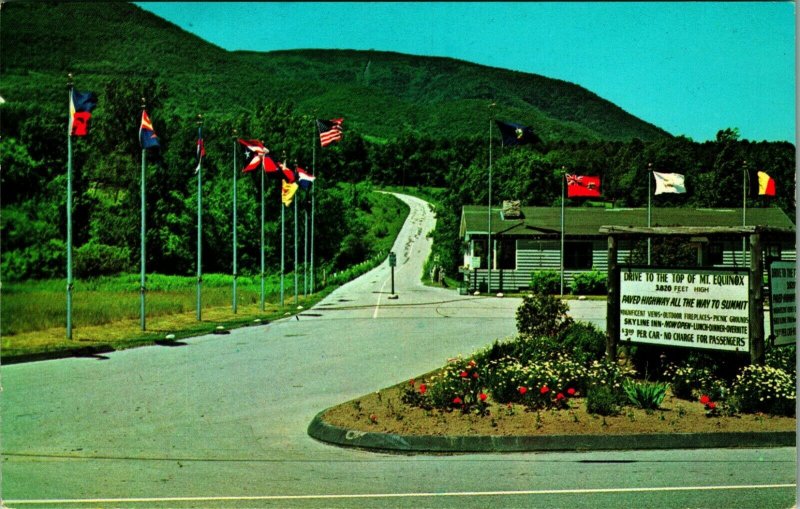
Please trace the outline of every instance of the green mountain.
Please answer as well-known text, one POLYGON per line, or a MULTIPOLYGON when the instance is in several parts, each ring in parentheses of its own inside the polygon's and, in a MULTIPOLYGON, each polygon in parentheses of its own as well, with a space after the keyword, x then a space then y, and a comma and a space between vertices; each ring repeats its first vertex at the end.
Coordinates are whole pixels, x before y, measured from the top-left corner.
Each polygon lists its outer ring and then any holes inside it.
POLYGON ((0 94, 8 102, 32 101, 49 108, 64 108, 66 73, 74 72, 79 89, 98 89, 110 77, 148 77, 166 85, 170 95, 164 103, 180 115, 227 113, 250 110, 257 104, 275 100, 293 102, 299 112, 323 117, 344 116, 347 127, 369 137, 390 138, 404 130, 430 137, 452 137, 486 132, 489 116, 488 103, 496 102, 496 118, 528 124, 546 141, 658 139, 671 137, 668 133, 633 116, 578 85, 537 75, 483 66, 447 58, 422 57, 387 52, 336 50, 299 50, 262 53, 225 51, 134 5, 122 3, 70 2, 4 3, 0 20, 0 94))

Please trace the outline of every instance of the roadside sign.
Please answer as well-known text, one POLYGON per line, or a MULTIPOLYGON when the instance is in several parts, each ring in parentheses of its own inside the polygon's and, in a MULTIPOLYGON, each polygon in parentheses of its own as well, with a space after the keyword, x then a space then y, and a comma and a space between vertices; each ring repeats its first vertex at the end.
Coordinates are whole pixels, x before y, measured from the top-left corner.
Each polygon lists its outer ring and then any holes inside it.
POLYGON ((749 351, 749 317, 748 272, 739 270, 687 270, 663 268, 623 268, 620 272, 620 336, 633 342, 693 348, 745 352, 749 351))
POLYGON ((394 252, 390 252, 389 255, 389 263, 390 267, 395 267, 396 265, 396 256, 394 252))
POLYGON ((770 316, 772 333, 776 345, 794 344, 796 340, 796 307, 795 286, 796 282, 795 273, 795 262, 789 261, 775 261, 770 265, 769 274, 770 306, 770 316))

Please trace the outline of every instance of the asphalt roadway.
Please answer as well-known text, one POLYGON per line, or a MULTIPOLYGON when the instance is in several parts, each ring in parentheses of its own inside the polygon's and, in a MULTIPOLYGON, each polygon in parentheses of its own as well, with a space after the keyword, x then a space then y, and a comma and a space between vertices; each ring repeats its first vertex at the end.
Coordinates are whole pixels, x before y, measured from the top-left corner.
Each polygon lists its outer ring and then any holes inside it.
MULTIPOLYGON (((423 260, 427 256, 434 219, 425 203, 404 195, 412 210, 394 248, 398 265, 395 274, 397 300, 390 299, 389 267, 385 263, 294 318, 182 341, 180 346, 153 346, 89 357, 2 366, 2 497, 7 507, 463 507, 555 507, 786 508, 795 503, 796 448, 433 455, 395 455, 340 448, 317 442, 305 433, 310 420, 321 410, 437 368, 459 353, 466 354, 514 332, 514 312, 520 300, 491 297, 457 296, 455 291, 421 286, 419 282, 423 260)), ((605 303, 573 302, 572 316, 598 323, 604 321, 605 303)))

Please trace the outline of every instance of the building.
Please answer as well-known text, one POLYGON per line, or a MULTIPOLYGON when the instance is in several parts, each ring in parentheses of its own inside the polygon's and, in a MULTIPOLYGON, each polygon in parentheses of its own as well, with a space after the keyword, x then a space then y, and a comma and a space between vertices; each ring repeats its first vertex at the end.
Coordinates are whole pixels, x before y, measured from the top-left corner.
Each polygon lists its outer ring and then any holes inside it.
MULTIPOLYGON (((492 290, 514 291, 530 287, 531 275, 534 271, 561 271, 561 207, 520 207, 506 201, 502 207, 492 207, 491 223, 492 241, 494 247, 492 269, 492 290)), ((634 226, 645 227, 649 224, 647 208, 565 207, 564 212, 564 283, 566 288, 575 274, 594 270, 605 273, 607 269, 607 236, 599 231, 601 226, 634 226)), ((466 285, 471 290, 486 290, 489 273, 487 261, 489 216, 487 206, 463 206, 460 225, 460 236, 464 242, 464 257, 462 271, 466 285)), ((723 226, 734 227, 743 225, 742 209, 655 208, 651 210, 651 226, 697 226, 708 227, 723 226)), ((698 265, 708 267, 748 267, 750 255, 743 249, 741 237, 694 237, 688 240, 696 248, 698 265)), ((746 224, 786 228, 794 231, 795 225, 783 211, 777 208, 747 208, 746 213, 746 224)), ((794 238, 765 243, 764 255, 765 267, 772 259, 796 260, 794 238)), ((634 245, 621 245, 618 256, 621 263, 629 263, 634 245)))

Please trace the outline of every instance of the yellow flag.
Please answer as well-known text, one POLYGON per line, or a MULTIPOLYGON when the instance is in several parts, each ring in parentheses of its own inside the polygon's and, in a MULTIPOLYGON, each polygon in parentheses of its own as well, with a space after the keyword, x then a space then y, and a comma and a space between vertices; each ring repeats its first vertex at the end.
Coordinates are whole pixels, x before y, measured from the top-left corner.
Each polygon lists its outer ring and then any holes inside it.
POLYGON ((282 181, 282 197, 281 197, 283 204, 287 207, 291 205, 294 195, 299 187, 297 183, 287 183, 286 181, 282 181))

